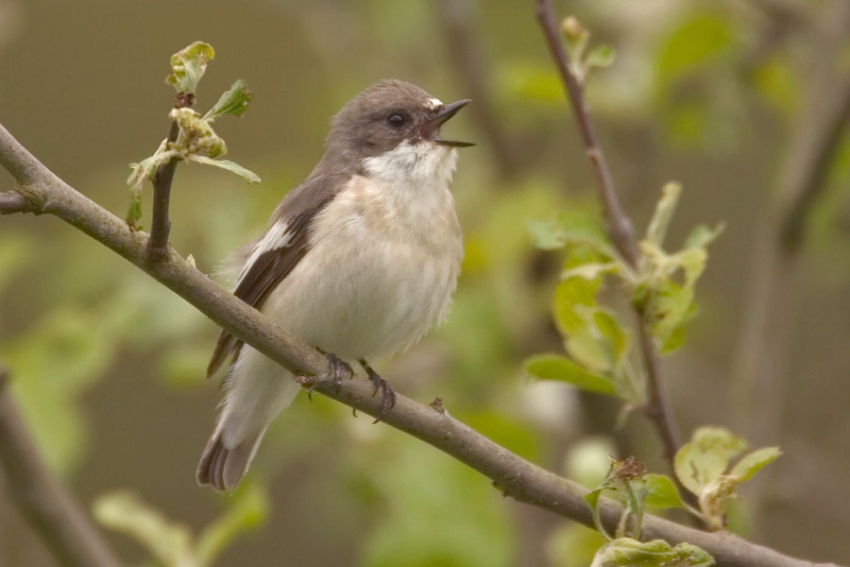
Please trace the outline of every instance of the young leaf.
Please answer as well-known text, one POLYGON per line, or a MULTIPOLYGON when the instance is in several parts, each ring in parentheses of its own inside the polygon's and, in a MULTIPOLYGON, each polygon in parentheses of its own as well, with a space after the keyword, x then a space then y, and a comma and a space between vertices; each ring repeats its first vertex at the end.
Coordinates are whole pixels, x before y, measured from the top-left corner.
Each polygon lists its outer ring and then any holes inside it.
POLYGON ((256 174, 236 163, 228 160, 214 159, 205 156, 195 155, 190 155, 187 159, 190 161, 206 165, 214 166, 231 172, 243 178, 249 183, 258 183, 262 180, 256 174))
POLYGON ((141 227, 138 221, 142 218, 142 202, 140 193, 136 191, 131 191, 131 200, 127 215, 125 220, 131 230, 136 231, 141 230, 141 227))
POLYGON ((646 504, 657 508, 678 508, 685 507, 674 481, 665 475, 655 474, 646 474, 644 478, 647 490, 646 500, 646 504))
POLYGON ((607 263, 589 263, 565 270, 561 274, 561 279, 568 279, 574 277, 581 277, 590 280, 595 280, 606 274, 617 274, 620 270, 620 264, 615 262, 609 262, 607 263))
POLYGON ((538 247, 548 250, 562 248, 566 245, 585 245, 600 255, 603 260, 616 257, 614 250, 604 229, 598 218, 576 211, 568 210, 559 212, 551 222, 531 221, 527 223, 528 229, 538 247))
POLYGON ((166 82, 172 85, 178 93, 194 94, 200 80, 205 72, 207 63, 214 58, 215 54, 211 45, 203 42, 195 42, 180 51, 172 55, 170 61, 172 73, 166 78, 166 82))
POLYGON ((647 240, 658 247, 661 247, 671 219, 678 203, 681 192, 681 184, 671 182, 666 184, 662 189, 662 195, 656 206, 654 214, 650 222, 647 232, 647 240))
POLYGON ((525 363, 525 371, 538 378, 546 380, 555 380, 567 382, 582 390, 592 392, 609 395, 616 395, 616 388, 607 378, 587 371, 573 361, 559 355, 539 355, 527 359, 525 363))
POLYGON ((708 484, 724 472, 728 461, 716 452, 704 452, 696 443, 688 443, 681 447, 676 455, 674 463, 675 472, 684 487, 696 495, 700 495, 708 484))
POLYGON ((184 525, 175 523, 165 518, 162 514, 139 499, 134 493, 119 491, 100 496, 94 503, 93 514, 102 525, 124 533, 134 538, 145 547, 160 564, 168 566, 191 565, 196 564, 189 529, 184 525))
POLYGON ((249 483, 237 492, 235 499, 223 515, 206 528, 200 536, 197 546, 198 565, 211 565, 225 547, 239 535, 244 532, 255 528, 265 522, 269 513, 268 495, 257 483, 249 483))
POLYGON ((598 309, 593 314, 593 323, 610 346, 612 363, 616 366, 620 364, 627 353, 630 339, 630 334, 623 326, 613 312, 603 309, 598 309))
POLYGON ((526 222, 527 229, 536 247, 545 250, 554 250, 563 248, 565 243, 560 234, 556 226, 550 222, 545 222, 531 219, 526 222))
POLYGON ((204 117, 204 120, 212 121, 221 116, 227 114, 231 114, 240 117, 247 110, 249 105, 253 98, 253 93, 249 91, 246 84, 240 79, 235 82, 227 92, 223 93, 213 108, 208 111, 204 117))
POLYGON ((746 449, 747 445, 745 441, 735 435, 726 428, 722 427, 703 426, 697 429, 692 436, 692 442, 703 450, 715 449, 723 451, 727 460, 730 460, 746 449))
POLYGON ((691 544, 683 543, 673 547, 668 543, 662 540, 655 540, 644 543, 628 538, 622 538, 610 542, 603 546, 597 553, 591 567, 709 567, 716 564, 714 560, 707 552, 691 544))
POLYGON ((600 534, 608 540, 612 539, 605 529, 602 523, 598 508, 598 503, 602 493, 606 488, 605 484, 585 494, 583 498, 590 508, 596 529, 600 534))
POLYGON ((686 239, 684 245, 684 249, 699 248, 705 248, 722 234, 725 229, 725 225, 721 223, 712 228, 704 224, 697 225, 691 232, 686 239))
POLYGON ((778 458, 782 453, 779 447, 766 447, 752 452, 741 459, 733 468, 730 475, 736 478, 740 482, 744 482, 748 480, 764 467, 778 458))
POLYGON ((610 45, 602 44, 591 50, 587 55, 585 59, 585 65, 589 70, 591 67, 604 68, 613 64, 615 59, 615 50, 610 45))

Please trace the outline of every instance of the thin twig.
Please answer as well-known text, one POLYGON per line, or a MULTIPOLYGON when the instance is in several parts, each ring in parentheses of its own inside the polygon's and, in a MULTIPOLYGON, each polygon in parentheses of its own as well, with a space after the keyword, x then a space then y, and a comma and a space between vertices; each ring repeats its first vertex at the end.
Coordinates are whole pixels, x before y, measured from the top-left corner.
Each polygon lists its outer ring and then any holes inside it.
POLYGON ((47 468, 26 428, 22 417, 8 389, 8 372, 0 365, 0 461, 6 476, 10 495, 22 514, 44 541, 58 562, 65 567, 119 567, 121 562, 97 528, 91 522, 77 500, 47 468))
MULTIPOLYGON (((25 168, 25 174, 45 181, 34 189, 45 204, 40 212, 52 214, 91 236, 143 270, 190 303, 221 327, 297 375, 313 376, 312 386, 315 391, 372 416, 377 416, 381 409, 381 397, 373 397, 373 384, 361 375, 340 384, 335 382, 325 356, 270 322, 259 312, 233 296, 172 251, 163 261, 153 264, 145 261, 146 235, 129 230, 127 224, 63 182, 35 160, 36 169, 25 168)), ((589 509, 583 499, 586 489, 524 460, 451 417, 448 413, 397 394, 395 407, 383 418, 383 422, 426 442, 486 476, 507 495, 590 526, 594 524, 589 509)), ((641 538, 660 538, 672 543, 689 542, 702 548, 714 557, 719 567, 812 567, 812 563, 792 558, 726 533, 707 533, 652 516, 645 516, 641 538)), ((0 124, 0 164, 11 164, 16 153, 27 152, 0 124)), ((601 505, 601 515, 606 528, 613 530, 622 512, 616 504, 606 501, 601 505)))
MULTIPOLYGON (((611 239, 621 256, 635 269, 638 265, 639 258, 637 244, 631 222, 621 206, 614 182, 598 140, 581 85, 570 67, 557 26, 551 0, 536 0, 537 15, 552 56, 556 64, 566 89, 570 103, 586 149, 586 154, 592 163, 611 239)), ((649 400, 644 410, 658 429, 664 448, 664 455, 671 464, 680 444, 679 437, 661 377, 660 361, 656 345, 648 330, 644 314, 637 311, 641 350, 646 365, 649 400)))
POLYGON ((9 191, 10 192, 0 193, 0 215, 27 212, 27 201, 19 192, 9 191))
MULTIPOLYGON (((171 225, 169 216, 170 194, 171 186, 179 159, 173 156, 168 163, 159 167, 152 178, 153 190, 153 198, 151 231, 147 249, 149 261, 154 262, 164 259, 168 254, 168 241, 171 225)), ((194 102, 194 95, 177 94, 174 108, 183 108, 191 106, 194 102)), ((171 125, 167 139, 168 143, 176 142, 179 132, 179 127, 175 120, 171 125)))

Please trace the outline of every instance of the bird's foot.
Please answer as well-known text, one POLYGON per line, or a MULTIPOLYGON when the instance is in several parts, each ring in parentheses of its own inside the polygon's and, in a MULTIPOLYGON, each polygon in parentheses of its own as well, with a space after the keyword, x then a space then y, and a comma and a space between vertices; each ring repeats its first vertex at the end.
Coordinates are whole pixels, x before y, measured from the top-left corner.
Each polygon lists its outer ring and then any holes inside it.
POLYGON ((342 384, 343 377, 350 379, 352 378, 354 374, 353 370, 349 364, 342 360, 332 353, 324 353, 327 359, 331 369, 330 374, 338 394, 342 384))
POLYGON ((363 358, 358 361, 366 372, 369 379, 375 387, 373 395, 377 394, 379 390, 382 391, 382 397, 380 409, 378 415, 373 424, 381 421, 389 411, 394 407, 396 400, 396 394, 392 388, 363 358))

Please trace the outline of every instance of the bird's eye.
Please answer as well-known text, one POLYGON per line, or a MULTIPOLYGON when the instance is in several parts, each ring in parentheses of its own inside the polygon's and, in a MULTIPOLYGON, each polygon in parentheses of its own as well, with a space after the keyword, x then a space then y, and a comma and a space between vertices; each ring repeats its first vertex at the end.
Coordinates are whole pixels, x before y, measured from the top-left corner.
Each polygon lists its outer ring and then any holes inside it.
POLYGON ((394 113, 389 116, 387 120, 390 126, 394 128, 400 128, 404 126, 407 122, 407 118, 404 114, 400 113, 394 113))

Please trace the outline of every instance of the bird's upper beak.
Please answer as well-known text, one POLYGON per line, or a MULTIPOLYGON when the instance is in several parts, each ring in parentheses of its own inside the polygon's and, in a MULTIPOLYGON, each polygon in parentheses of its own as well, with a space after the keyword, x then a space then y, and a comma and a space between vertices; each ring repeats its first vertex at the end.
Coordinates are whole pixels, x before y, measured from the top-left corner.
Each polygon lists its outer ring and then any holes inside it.
POLYGON ((440 129, 442 125, 456 114, 460 109, 471 101, 468 99, 464 99, 438 108, 436 114, 431 118, 421 127, 420 134, 421 138, 427 140, 432 141, 441 145, 455 147, 468 147, 473 146, 476 144, 467 142, 440 139, 440 129))

